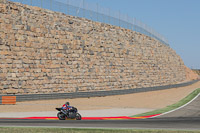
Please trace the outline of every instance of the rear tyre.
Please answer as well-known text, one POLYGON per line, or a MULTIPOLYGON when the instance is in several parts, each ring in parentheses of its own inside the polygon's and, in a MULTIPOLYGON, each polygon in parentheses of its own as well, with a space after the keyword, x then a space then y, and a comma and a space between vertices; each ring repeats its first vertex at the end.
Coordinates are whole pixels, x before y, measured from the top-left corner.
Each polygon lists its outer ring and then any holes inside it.
POLYGON ((58 111, 57 116, 59 119, 60 120, 65 120, 65 114, 61 113, 63 112, 59 112, 58 111))
POLYGON ((80 114, 78 113, 76 113, 76 120, 81 120, 82 118, 80 114))

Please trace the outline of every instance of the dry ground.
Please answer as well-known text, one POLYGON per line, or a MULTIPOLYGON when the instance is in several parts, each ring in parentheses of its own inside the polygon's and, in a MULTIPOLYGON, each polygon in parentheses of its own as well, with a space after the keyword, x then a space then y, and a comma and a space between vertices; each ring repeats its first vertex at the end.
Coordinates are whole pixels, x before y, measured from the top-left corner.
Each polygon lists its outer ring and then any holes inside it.
POLYGON ((74 99, 63 99, 49 100, 35 101, 19 102, 18 101, 16 105, 0 105, 0 113, 7 112, 30 112, 49 111, 55 111, 55 107, 59 107, 63 105, 66 101, 69 101, 72 105, 76 107, 80 110, 96 110, 101 109, 122 108, 136 108, 157 109, 165 107, 174 103, 175 103, 183 98, 193 91, 198 88, 200 88, 200 81, 192 85, 184 87, 175 88, 164 90, 148 92, 139 93, 123 95, 110 96, 102 97, 80 98, 74 99))

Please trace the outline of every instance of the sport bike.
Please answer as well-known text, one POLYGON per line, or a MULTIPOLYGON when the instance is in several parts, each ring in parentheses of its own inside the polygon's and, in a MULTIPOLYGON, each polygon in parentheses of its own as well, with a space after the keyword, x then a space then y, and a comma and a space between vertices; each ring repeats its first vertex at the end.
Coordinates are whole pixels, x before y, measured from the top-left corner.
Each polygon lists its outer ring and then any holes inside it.
POLYGON ((57 114, 57 116, 59 119, 60 120, 72 119, 81 120, 82 117, 81 116, 78 112, 77 108, 73 107, 71 109, 67 111, 62 109, 63 108, 57 108, 55 109, 59 111, 57 114))

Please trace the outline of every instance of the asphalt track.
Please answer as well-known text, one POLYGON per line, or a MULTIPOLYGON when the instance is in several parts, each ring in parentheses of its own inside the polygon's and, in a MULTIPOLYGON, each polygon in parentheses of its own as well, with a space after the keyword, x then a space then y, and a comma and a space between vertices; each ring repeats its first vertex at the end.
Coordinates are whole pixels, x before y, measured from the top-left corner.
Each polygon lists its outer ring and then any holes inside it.
POLYGON ((10 127, 14 126, 27 127, 25 126, 32 127, 53 127, 72 128, 126 128, 145 129, 176 129, 183 130, 181 129, 188 130, 200 130, 200 118, 173 118, 165 119, 155 118, 154 119, 150 119, 130 120, 83 120, 79 121, 71 120, 66 120, 62 121, 58 120, 27 120, 5 119, 6 120, 1 119, 0 122, 0 126, 6 126, 10 127))
POLYGON ((172 118, 174 117, 183 118, 181 117, 186 118, 200 118, 200 93, 197 98, 192 101, 192 102, 185 106, 179 109, 169 113, 167 113, 163 115, 159 116, 159 118, 172 118))
POLYGON ((73 128, 125 128, 146 129, 170 129, 191 130, 200 130, 200 96, 199 96, 189 104, 179 109, 174 111, 154 118, 142 119, 130 119, 116 120, 118 119, 112 120, 113 119, 107 120, 83 120, 79 121, 71 120, 51 120, 31 119, 0 119, 0 126, 5 126, 9 127, 14 126, 27 127, 25 126, 32 127, 52 127, 73 128))

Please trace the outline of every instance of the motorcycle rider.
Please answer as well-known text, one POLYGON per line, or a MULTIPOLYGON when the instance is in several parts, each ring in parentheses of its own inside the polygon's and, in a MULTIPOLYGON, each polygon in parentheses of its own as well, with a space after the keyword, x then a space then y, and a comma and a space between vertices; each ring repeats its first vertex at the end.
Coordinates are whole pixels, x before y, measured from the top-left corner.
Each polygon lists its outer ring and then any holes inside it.
POLYGON ((67 102, 62 106, 62 109, 66 111, 66 113, 69 113, 69 110, 73 108, 70 106, 69 107, 70 103, 68 102, 67 102))

